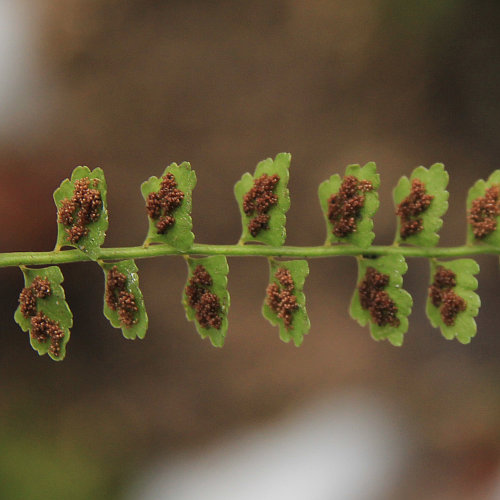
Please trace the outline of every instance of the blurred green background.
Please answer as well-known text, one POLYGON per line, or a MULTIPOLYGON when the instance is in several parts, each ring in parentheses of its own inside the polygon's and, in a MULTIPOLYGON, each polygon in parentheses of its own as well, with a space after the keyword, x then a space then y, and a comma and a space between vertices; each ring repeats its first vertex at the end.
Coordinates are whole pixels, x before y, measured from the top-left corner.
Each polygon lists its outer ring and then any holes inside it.
MULTIPOLYGON (((324 228, 316 193, 318 184, 350 163, 377 162, 382 179, 381 208, 375 218, 376 244, 390 244, 395 230, 391 191, 401 175, 409 174, 415 166, 444 162, 450 174, 450 207, 441 234, 442 245, 462 244, 465 233, 465 195, 474 181, 498 168, 500 108, 500 2, 461 0, 363 0, 189 1, 115 0, 21 1, 0 0, 1 37, 0 124, 0 251, 51 250, 57 237, 52 192, 77 164, 104 168, 109 188, 110 228, 105 246, 140 245, 148 228, 139 184, 174 161, 190 161, 198 176, 193 205, 194 232, 199 243, 233 243, 240 237, 240 219, 232 191, 234 183, 260 160, 282 151, 292 152, 287 244, 314 245, 324 242, 324 228)), ((481 499, 500 470, 500 339, 497 313, 499 290, 498 258, 480 257, 479 291, 482 301, 477 336, 469 347, 444 340, 425 318, 424 308, 428 278, 427 262, 413 259, 404 283, 416 301, 403 348, 372 341, 368 332, 349 319, 347 309, 356 278, 355 261, 347 258, 314 260, 305 289, 312 328, 301 349, 280 343, 277 332, 259 315, 269 271, 263 259, 230 259, 229 288, 232 299, 227 345, 220 351, 200 340, 179 302, 187 271, 179 259, 166 258, 137 262, 151 326, 144 341, 128 342, 102 317, 102 271, 93 264, 63 265, 67 298, 76 319, 64 363, 38 357, 13 319, 23 278, 18 269, 2 269, 0 284, 0 499, 121 499, 135 476, 155 460, 180 450, 200 449, 231 432, 278 417, 316 397, 357 386, 384 396, 398 409, 413 443, 407 465, 386 498, 425 499, 481 499)))

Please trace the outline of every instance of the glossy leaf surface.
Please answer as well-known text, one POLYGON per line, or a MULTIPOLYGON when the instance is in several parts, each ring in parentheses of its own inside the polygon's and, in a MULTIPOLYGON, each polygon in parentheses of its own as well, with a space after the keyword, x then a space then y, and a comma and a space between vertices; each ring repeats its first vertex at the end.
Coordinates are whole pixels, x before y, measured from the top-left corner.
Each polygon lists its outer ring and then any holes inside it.
POLYGON ((440 329, 443 336, 449 340, 456 338, 460 342, 467 345, 475 335, 477 330, 475 319, 479 311, 480 305, 480 297, 473 291, 477 289, 478 282, 474 275, 478 274, 480 269, 479 266, 475 260, 467 258, 441 262, 434 259, 430 261, 431 278, 429 282, 433 283, 434 277, 437 269, 440 265, 456 274, 456 285, 451 290, 456 294, 466 301, 466 310, 458 312, 453 325, 448 325, 444 322, 441 314, 440 307, 434 306, 429 295, 427 299, 426 312, 432 326, 440 329))
MULTIPOLYGON (((50 284, 51 294, 45 297, 36 299, 36 314, 41 312, 50 320, 56 322, 65 334, 60 343, 60 352, 59 356, 54 356, 50 349, 50 338, 42 342, 34 338, 30 333, 30 344, 40 355, 47 354, 55 361, 59 361, 64 359, 66 352, 66 345, 70 337, 70 329, 73 324, 73 317, 70 309, 66 301, 64 289, 61 285, 63 281, 63 276, 59 267, 55 266, 50 267, 34 269, 23 267, 21 269, 23 273, 25 286, 27 288, 31 287, 34 280, 38 277, 42 279, 47 280, 50 284)), ((31 331, 31 318, 23 316, 20 305, 15 312, 14 319, 24 332, 31 331)))
POLYGON ((289 168, 291 159, 291 155, 287 153, 279 153, 274 160, 270 158, 260 162, 256 167, 254 175, 247 173, 242 176, 241 180, 236 183, 234 190, 240 211, 242 220, 242 231, 241 242, 259 242, 273 246, 282 246, 286 238, 286 213, 290 207, 290 199, 288 187, 289 175, 289 168), (271 176, 277 174, 280 179, 276 186, 275 193, 278 197, 277 204, 271 207, 267 214, 269 217, 268 229, 261 230, 256 236, 252 236, 249 229, 249 224, 255 215, 247 215, 243 208, 243 202, 245 194, 251 190, 254 184, 254 180, 262 176, 264 174, 271 176))
POLYGON ((86 226, 88 230, 88 234, 80 239, 77 243, 73 243, 68 239, 67 226, 58 221, 58 232, 56 249, 68 246, 77 248, 89 255, 91 259, 96 260, 99 254, 99 250, 105 240, 106 232, 108 228, 107 195, 107 189, 105 177, 101 168, 95 168, 92 172, 87 166, 79 166, 74 169, 72 174, 71 179, 65 179, 54 193, 54 200, 58 211, 65 199, 69 200, 74 196, 75 181, 85 178, 88 178, 91 182, 91 187, 99 190, 102 202, 102 206, 99 211, 99 218, 95 221, 90 223, 86 226))
POLYGON ((409 178, 405 176, 400 179, 393 192, 393 196, 396 207, 410 194, 413 180, 418 179, 424 184, 426 193, 433 197, 428 208, 415 217, 422 219, 422 230, 415 234, 410 235, 405 238, 401 237, 401 217, 397 217, 397 229, 395 241, 400 244, 406 244, 429 247, 438 245, 439 237, 438 233, 442 226, 443 222, 442 217, 447 211, 449 194, 446 189, 449 180, 449 176, 442 163, 435 163, 428 169, 422 166, 415 168, 409 178))
POLYGON ((329 244, 336 243, 345 243, 355 245, 364 248, 370 246, 375 236, 373 229, 373 218, 379 207, 379 199, 377 191, 380 185, 380 177, 374 162, 369 162, 363 166, 357 165, 348 165, 343 178, 338 174, 333 175, 327 180, 320 184, 318 191, 320 205, 326 222, 327 236, 326 242, 329 244), (338 194, 344 178, 350 176, 354 176, 360 181, 367 181, 371 182, 373 189, 364 193, 364 203, 356 222, 356 227, 355 231, 345 236, 336 236, 333 232, 333 225, 328 216, 329 208, 329 201, 332 196, 338 194))
POLYGON ((376 258, 358 258, 358 275, 357 286, 352 297, 350 308, 350 315, 354 319, 362 326, 369 325, 372 337, 376 340, 380 340, 387 339, 392 344, 396 346, 402 345, 404 335, 408 329, 408 317, 411 312, 413 301, 411 295, 402 288, 403 284, 403 276, 407 270, 407 264, 404 258, 400 255, 389 255, 376 258), (378 272, 389 277, 388 285, 384 289, 395 304, 397 308, 397 312, 396 316, 399 321, 399 325, 395 326, 388 325, 379 326, 372 317, 369 310, 362 308, 359 293, 359 286, 365 278, 367 270, 370 266, 378 272))
MULTIPOLYGON (((484 197, 487 189, 496 186, 500 186, 500 170, 495 170, 486 181, 482 179, 478 180, 469 190, 467 198, 467 213, 469 214, 474 201, 481 197, 484 197)), ((500 246, 500 214, 494 218, 496 222, 496 229, 492 232, 483 238, 475 238, 473 231, 473 227, 469 222, 467 225, 467 242, 470 244, 483 244, 496 246, 500 246)))
POLYGON ((281 290, 282 288, 279 281, 275 275, 278 270, 283 268, 289 271, 293 282, 294 288, 292 293, 296 298, 298 309, 293 312, 291 325, 287 328, 283 319, 268 305, 267 298, 264 302, 262 309, 263 316, 270 321, 273 326, 278 326, 280 338, 285 342, 292 340, 296 346, 301 346, 305 335, 309 332, 310 326, 310 321, 306 309, 306 300, 303 291, 304 282, 309 273, 309 268, 307 260, 279 261, 270 258, 270 283, 276 284, 281 290))
POLYGON ((113 327, 121 329, 124 337, 132 340, 137 338, 143 339, 146 333, 148 326, 148 318, 144 302, 142 293, 139 287, 138 268, 133 260, 124 260, 119 262, 107 263, 99 263, 104 272, 105 278, 105 290, 107 290, 108 280, 108 273, 116 266, 117 271, 125 275, 126 279, 124 290, 133 295, 138 310, 134 314, 134 323, 129 326, 125 325, 120 319, 119 308, 113 310, 108 304, 106 300, 106 291, 105 293, 103 313, 110 322, 113 327))
POLYGON ((230 304, 230 298, 227 286, 227 277, 229 268, 226 257, 217 255, 203 258, 187 258, 186 260, 188 267, 188 277, 186 286, 183 291, 182 302, 186 312, 186 316, 189 321, 194 321, 197 331, 202 338, 209 338, 212 344, 216 347, 223 347, 228 327, 228 312, 230 304), (186 293, 186 288, 189 284, 195 270, 199 265, 203 266, 210 276, 213 283, 205 289, 217 296, 221 308, 220 315, 222 320, 220 328, 208 327, 204 327, 197 321, 195 309, 189 304, 189 300, 186 293))
POLYGON ((197 181, 195 173, 188 162, 184 162, 179 165, 173 163, 167 167, 160 178, 153 176, 151 177, 141 185, 141 192, 146 201, 151 192, 157 193, 160 189, 161 181, 164 176, 169 173, 174 176, 179 190, 183 192, 184 196, 181 205, 174 210, 171 215, 175 218, 175 223, 163 234, 159 234, 156 220, 148 216, 149 228, 145 244, 156 243, 164 243, 180 250, 187 250, 192 246, 194 239, 194 235, 192 232, 192 220, 191 216, 192 204, 192 193, 197 181))

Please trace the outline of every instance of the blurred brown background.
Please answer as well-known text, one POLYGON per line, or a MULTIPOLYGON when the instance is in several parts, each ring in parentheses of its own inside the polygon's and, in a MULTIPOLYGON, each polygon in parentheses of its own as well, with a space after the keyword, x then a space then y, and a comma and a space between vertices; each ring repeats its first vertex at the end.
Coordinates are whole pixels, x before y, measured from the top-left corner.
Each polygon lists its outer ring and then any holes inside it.
MULTIPOLYGON (((316 193, 318 184, 350 163, 377 162, 382 179, 381 208, 375 219, 376 244, 390 244, 395 228, 391 192, 399 177, 419 165, 444 162, 450 174, 450 207, 441 233, 443 245, 462 244, 465 232, 464 211, 466 192, 474 181, 498 168, 500 105, 500 3, 467 0, 417 1, 376 0, 170 1, 41 0, 37 2, 0 0, 0 16, 11 30, 1 53, 4 86, 0 114, 0 251, 47 250, 54 246, 56 230, 52 192, 76 165, 102 166, 109 186, 110 228, 105 246, 141 244, 147 227, 140 183, 173 161, 190 161, 198 176, 193 212, 194 230, 198 243, 233 243, 240 237, 240 219, 232 191, 234 183, 262 159, 283 151, 292 152, 291 205, 287 223, 288 245, 312 245, 324 242, 324 228, 316 193)), ((404 283, 416 301, 403 348, 372 341, 368 332, 349 319, 347 309, 356 278, 355 260, 344 258, 310 261, 311 273, 305 288, 312 329, 300 350, 279 341, 277 332, 259 315, 269 271, 263 259, 230 259, 229 289, 231 294, 230 331, 222 351, 199 339, 192 324, 186 322, 180 300, 187 270, 178 258, 139 261, 141 285, 151 322, 145 341, 129 342, 102 317, 102 271, 93 264, 64 265, 65 291, 76 320, 64 363, 38 357, 12 319, 23 278, 17 269, 3 269, 0 284, 0 497, 8 499, 120 499, 131 476, 155 458, 178 449, 199 448, 224 434, 287 412, 312 398, 350 387, 361 387, 390 399, 402 414, 414 443, 408 464, 389 497, 396 499, 473 499, 485 496, 500 467, 500 339, 497 313, 499 290, 498 258, 482 257, 479 292, 483 303, 478 320, 478 335, 468 347, 444 340, 425 318, 424 307, 428 276, 426 261, 412 260, 404 283)))

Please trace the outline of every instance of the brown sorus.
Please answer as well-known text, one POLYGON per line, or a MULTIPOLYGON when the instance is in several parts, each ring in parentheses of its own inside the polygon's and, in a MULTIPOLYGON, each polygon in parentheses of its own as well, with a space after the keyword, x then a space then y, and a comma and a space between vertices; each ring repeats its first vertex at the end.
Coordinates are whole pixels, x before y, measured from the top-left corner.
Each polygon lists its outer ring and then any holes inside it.
POLYGON ((220 329, 222 325, 222 310, 219 299, 216 294, 212 293, 209 288, 213 283, 212 278, 204 266, 198 265, 194 270, 185 291, 188 301, 189 306, 195 310, 195 316, 198 323, 204 328, 211 328, 220 329))
POLYGON ((162 178, 160 184, 160 188, 158 192, 151 192, 146 199, 146 207, 148 215, 151 219, 155 220, 159 219, 156 224, 157 234, 165 234, 169 228, 174 225, 175 219, 172 214, 182 203, 185 194, 177 188, 177 183, 173 174, 167 173, 162 178))
POLYGON ((279 282, 280 286, 275 283, 271 283, 267 286, 266 293, 266 304, 276 313, 278 317, 282 319, 287 330, 293 329, 292 323, 293 321, 293 314, 299 307, 296 296, 293 294, 294 286, 293 279, 289 270, 285 268, 279 268, 274 275, 279 282))
POLYGON ((429 296, 431 299, 432 304, 436 307, 439 307, 443 301, 443 297, 444 293, 449 291, 456 286, 456 274, 452 271, 440 265, 436 269, 434 276, 433 281, 429 289, 429 296))
POLYGON ((85 177, 75 181, 73 195, 71 199, 67 198, 63 199, 60 207, 58 211, 58 221, 64 225, 67 236, 69 242, 75 244, 82 238, 88 235, 89 231, 87 227, 89 224, 98 220, 101 214, 102 200, 100 191, 97 188, 99 180, 94 178, 92 184, 93 188, 89 187, 91 183, 89 177, 85 177))
POLYGON ((293 279, 289 270, 285 268, 280 268, 276 271, 275 276, 277 278, 280 283, 282 287, 288 290, 293 291, 294 287, 294 284, 293 279))
POLYGON ((66 198, 62 202, 58 212, 58 222, 59 222, 67 226, 72 225, 74 221, 73 213, 77 211, 77 207, 75 202, 70 199, 66 198))
POLYGON ((51 294, 51 290, 50 281, 46 279, 39 276, 36 276, 32 282, 31 287, 33 290, 34 295, 38 298, 45 298, 51 294))
POLYGON ((131 326, 136 323, 135 314, 138 310, 134 295, 126 290, 120 290, 118 298, 118 312, 121 323, 127 327, 131 326))
POLYGON ((448 326, 453 326, 458 313, 465 310, 467 305, 465 300, 454 292, 453 289, 456 285, 456 274, 443 266, 438 266, 434 275, 434 279, 429 291, 429 296, 433 305, 440 308, 441 317, 444 323, 448 326))
POLYGON ((88 235, 89 231, 85 226, 78 224, 71 226, 70 228, 66 228, 65 230, 68 236, 68 240, 72 243, 76 243, 83 237, 88 235))
POLYGON ((400 321, 397 317, 398 308, 385 289, 389 282, 389 276, 381 273, 372 267, 368 267, 364 278, 358 286, 358 290, 360 301, 362 308, 369 311, 372 318, 378 326, 390 325, 395 327, 399 326, 400 321))
POLYGON ((442 305, 440 311, 443 322, 448 326, 453 326, 457 317, 458 313, 466 310, 466 301, 460 296, 451 290, 443 293, 442 301, 442 305))
POLYGON ((33 338, 40 342, 45 342, 49 338, 52 329, 47 317, 44 313, 40 311, 36 315, 32 316, 30 322, 31 326, 30 333, 33 338))
POLYGON ((269 226, 268 225, 270 218, 267 214, 262 214, 255 217, 249 222, 248 227, 250 233, 254 238, 258 235, 261 230, 267 230, 269 226))
POLYGON ((487 189, 486 189, 484 197, 479 197, 474 200, 468 214, 468 221, 472 226, 472 230, 475 238, 480 239, 484 238, 496 230, 497 226, 497 218, 500 214, 500 202, 499 197, 500 185, 494 185, 487 189))
POLYGON ((365 202, 365 196, 362 194, 373 190, 373 186, 371 182, 366 180, 359 180, 354 176, 345 176, 338 192, 330 197, 328 201, 328 209, 327 216, 333 227, 332 232, 337 237, 345 237, 356 231, 358 219, 365 202))
POLYGON ((50 319, 41 311, 37 311, 37 299, 44 299, 52 294, 50 282, 48 279, 36 276, 29 287, 25 287, 21 292, 19 299, 20 307, 21 312, 25 318, 30 318, 30 333, 31 337, 39 342, 43 343, 50 339, 50 343, 49 352, 55 357, 59 357, 61 349, 61 344, 64 337, 64 330, 60 327, 59 323, 50 319))
POLYGON ((61 339, 53 339, 50 344, 49 351, 54 357, 59 357, 60 355, 61 347, 61 343, 62 343, 61 339))
POLYGON ((207 290, 204 290, 199 299, 195 307, 196 311, 196 318, 200 325, 205 328, 212 327, 216 329, 220 329, 222 324, 222 319, 220 315, 221 309, 218 297, 213 293, 207 290))
POLYGON ((138 310, 138 307, 134 295, 126 290, 127 278, 125 274, 120 272, 117 266, 113 266, 107 273, 105 298, 107 306, 114 311, 118 311, 118 315, 120 322, 123 326, 130 327, 138 321, 135 317, 138 310))
POLYGON ((279 175, 275 174, 271 176, 267 174, 263 174, 259 177, 254 179, 253 186, 243 197, 243 211, 248 216, 256 215, 250 221, 248 227, 250 234, 255 237, 263 230, 268 230, 270 217, 266 214, 272 207, 278 203, 278 195, 274 192, 280 179, 279 175))
POLYGON ((37 311, 37 298, 43 299, 49 296, 52 292, 49 280, 36 276, 29 287, 25 287, 21 292, 19 298, 20 310, 22 315, 26 318, 34 316, 37 311))
POLYGON ((162 178, 160 185, 160 190, 168 191, 177 188, 177 185, 175 177, 172 173, 168 172, 162 178))
POLYGON ((64 337, 64 330, 60 327, 59 323, 48 318, 44 313, 40 311, 36 315, 31 318, 31 327, 30 332, 31 336, 39 342, 43 343, 50 339, 50 345, 49 350, 53 355, 55 357, 59 357, 61 348, 61 344, 64 337))
POLYGON ((118 266, 114 265, 109 272, 108 270, 107 279, 107 293, 115 290, 125 290, 126 280, 127 280, 126 275, 118 271, 118 266))
POLYGON ((175 222, 175 218, 169 215, 165 215, 160 218, 156 225, 157 230, 158 234, 164 234, 175 222))
POLYGON ((412 180, 410 194, 400 202, 396 210, 396 215, 400 216, 400 235, 403 240, 422 231, 423 227, 423 221, 420 215, 427 210, 435 196, 427 194, 425 185, 420 179, 416 178, 412 180))
POLYGON ((147 195, 146 201, 146 207, 149 218, 155 219, 159 218, 161 214, 161 210, 162 206, 159 194, 156 192, 152 192, 147 195))
POLYGON ((198 265, 193 273, 192 279, 194 283, 203 287, 209 287, 213 285, 213 281, 210 275, 207 271, 202 265, 198 265))
POLYGON ((36 314, 37 307, 36 298, 31 287, 26 287, 22 289, 19 298, 20 310, 22 315, 27 318, 36 314))
POLYGON ((99 210, 102 204, 100 192, 95 189, 88 189, 79 201, 80 206, 80 210, 78 213, 78 222, 83 225, 87 225, 91 222, 95 222, 100 216, 99 210))

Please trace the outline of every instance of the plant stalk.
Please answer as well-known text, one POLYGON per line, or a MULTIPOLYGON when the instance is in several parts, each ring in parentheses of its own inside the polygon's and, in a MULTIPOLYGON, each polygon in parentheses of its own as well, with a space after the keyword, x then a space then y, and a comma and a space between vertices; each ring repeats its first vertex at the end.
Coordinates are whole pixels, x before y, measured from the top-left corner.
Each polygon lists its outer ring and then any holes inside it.
MULTIPOLYGON (((158 244, 157 245, 109 248, 102 248, 97 258, 99 260, 116 260, 149 258, 167 256, 225 255, 231 257, 271 257, 314 258, 325 258, 339 256, 376 256, 397 254, 410 258, 414 257, 429 258, 447 258, 462 257, 485 254, 500 255, 500 247, 485 245, 466 245, 454 247, 428 247, 381 246, 377 245, 362 249, 353 245, 315 246, 288 246, 276 247, 252 244, 248 245, 223 245, 195 244, 187 251, 182 252, 166 245, 158 244)), ((77 249, 70 250, 57 250, 45 252, 22 252, 0 253, 0 267, 44 265, 51 265, 87 261, 91 260, 85 253, 77 249)))

